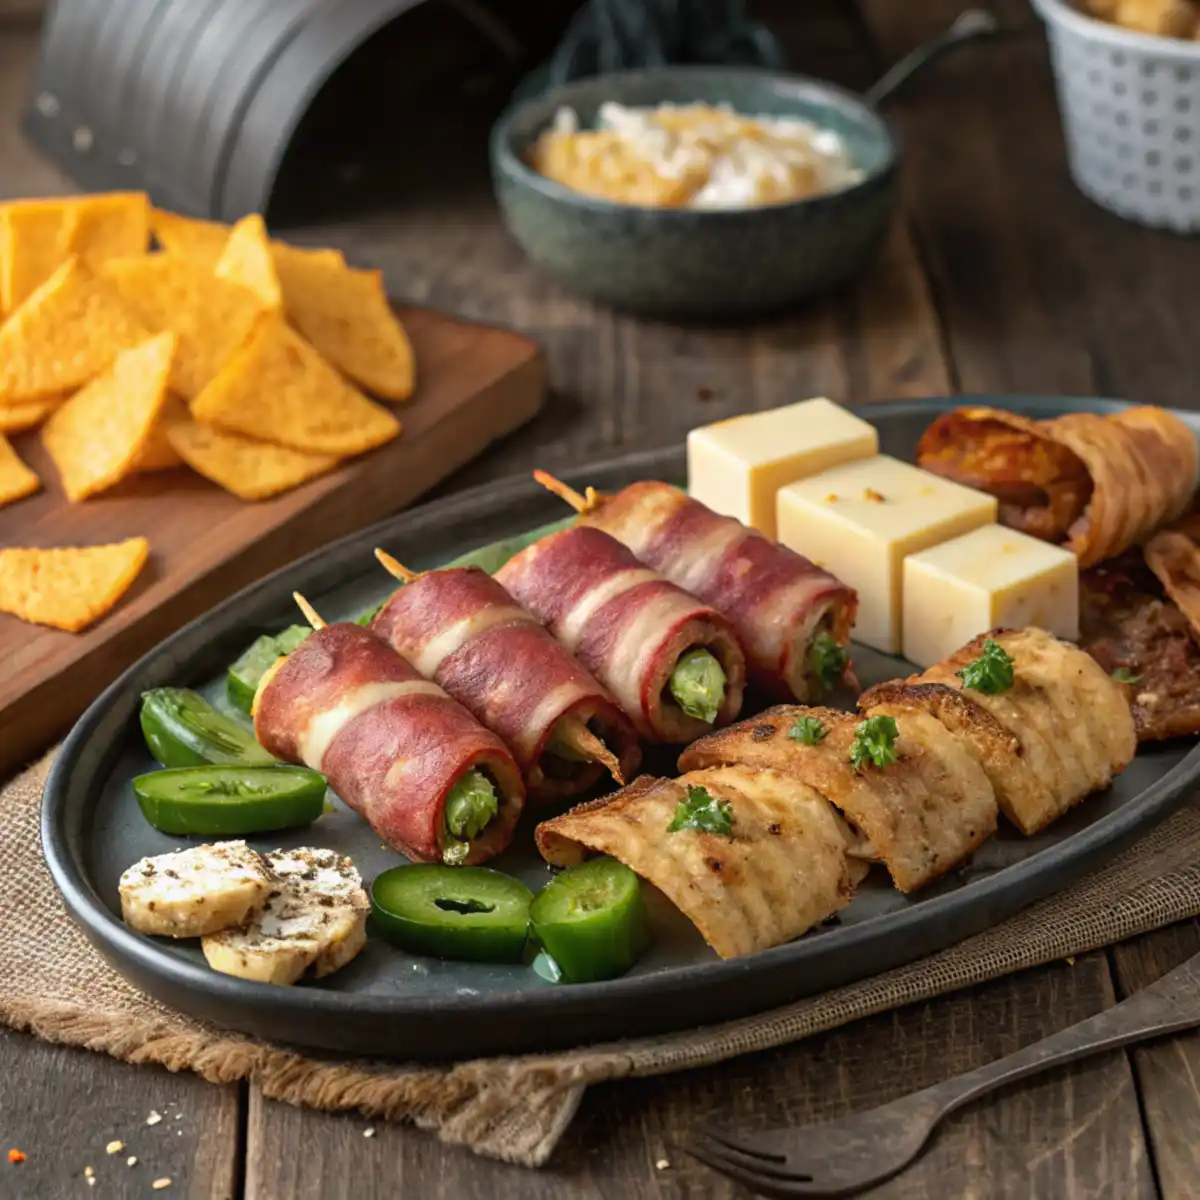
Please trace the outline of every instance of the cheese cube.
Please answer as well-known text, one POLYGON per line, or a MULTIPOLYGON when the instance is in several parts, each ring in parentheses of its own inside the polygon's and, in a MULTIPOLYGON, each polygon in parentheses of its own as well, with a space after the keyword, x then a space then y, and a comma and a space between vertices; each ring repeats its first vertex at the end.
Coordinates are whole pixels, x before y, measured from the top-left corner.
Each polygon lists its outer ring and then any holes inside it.
POLYGON ((689 491, 692 496, 718 513, 731 516, 773 538, 776 533, 776 494, 781 486, 849 461, 878 453, 877 429, 826 398, 818 398, 767 411, 751 413, 692 430, 687 439, 689 491))
POLYGON ((928 473, 894 458, 881 455, 842 465, 783 488, 778 495, 778 540, 807 557, 859 591, 859 607, 853 640, 887 653, 900 653, 902 568, 906 556, 997 520, 997 499, 928 473))
POLYGON ((988 525, 907 558, 903 570, 902 630, 903 656, 924 669, 948 657, 973 638, 999 627, 1037 627, 1072 641, 1079 636, 1078 560, 1073 553, 1000 525, 988 525))

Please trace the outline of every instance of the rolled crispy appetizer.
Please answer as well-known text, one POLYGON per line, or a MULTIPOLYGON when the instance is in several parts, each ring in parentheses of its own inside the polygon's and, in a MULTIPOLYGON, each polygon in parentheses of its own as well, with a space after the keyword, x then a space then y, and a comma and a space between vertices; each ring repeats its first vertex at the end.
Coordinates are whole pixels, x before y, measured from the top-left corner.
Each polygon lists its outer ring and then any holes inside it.
POLYGON ((478 568, 453 568, 413 575, 388 601, 373 619, 371 628, 428 679, 433 679, 508 745, 522 771, 530 800, 550 801, 575 795, 590 788, 607 769, 621 785, 634 776, 641 754, 636 730, 611 696, 528 611, 521 607, 497 580, 478 568))
POLYGON ((552 634, 611 692, 643 737, 653 742, 682 743, 734 720, 741 707, 745 681, 745 656, 728 619, 640 562, 625 545, 598 529, 579 526, 547 536, 511 559, 495 576, 514 598, 547 626, 552 634))
POLYGON ((1186 509, 1197 486, 1200 460, 1196 437, 1189 427, 1164 409, 1144 405, 1103 416, 1082 411, 1047 421, 1034 421, 1000 410, 981 407, 962 407, 935 420, 918 444, 917 461, 921 467, 998 496, 1001 522, 1071 549, 1085 568, 1139 544, 1186 509))
POLYGON ((696 742, 681 755, 679 766, 685 772, 727 763, 778 771, 802 781, 836 806, 857 834, 851 854, 884 863, 899 891, 914 892, 967 859, 997 827, 997 805, 992 785, 974 757, 934 717, 913 708, 902 712, 885 703, 872 705, 866 717, 885 719, 865 722, 849 713, 820 707, 779 706, 696 742))
POLYGON ((1200 642, 1200 510, 1176 525, 1156 535, 1145 547, 1145 561, 1162 585, 1166 593, 1187 619, 1198 642, 1200 642))
POLYGON ((1039 629, 1031 628, 978 637, 949 659, 916 676, 870 688, 858 701, 866 714, 882 708, 900 715, 919 710, 936 717, 977 759, 992 784, 1001 811, 1025 834, 1036 833, 1090 794, 1107 786, 1132 760, 1137 749, 1134 722, 1121 687, 1089 655, 1039 629))
POLYGON ((254 704, 255 733, 260 743, 275 756, 322 772, 337 795, 368 822, 386 844, 417 861, 472 865, 484 862, 507 847, 526 798, 520 772, 508 748, 437 684, 427 679, 371 631, 349 622, 322 626, 263 677, 254 704))
POLYGON ((827 801, 797 779, 774 771, 734 766, 693 772, 673 781, 645 776, 616 794, 587 803, 536 827, 536 840, 543 857, 554 866, 575 866, 591 853, 611 855, 661 890, 697 928, 720 957, 729 958, 778 945, 800 936, 847 905, 866 868, 847 857, 848 830, 827 801))
POLYGON ((717 514, 676 487, 655 480, 632 484, 613 495, 590 494, 581 500, 580 523, 604 530, 622 542, 640 559, 680 587, 716 608, 731 621, 746 654, 749 680, 766 695, 779 699, 818 700, 842 679, 849 662, 847 649, 858 603, 856 591, 800 555, 733 518, 717 514))

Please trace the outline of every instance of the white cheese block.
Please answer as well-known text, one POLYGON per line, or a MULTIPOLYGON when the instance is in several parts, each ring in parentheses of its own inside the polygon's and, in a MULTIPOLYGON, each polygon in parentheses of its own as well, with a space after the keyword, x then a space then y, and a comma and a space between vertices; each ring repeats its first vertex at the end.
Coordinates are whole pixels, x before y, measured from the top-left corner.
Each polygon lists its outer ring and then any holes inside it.
POLYGON ((782 489, 778 496, 778 538, 784 545, 804 555, 857 590, 860 598, 853 640, 887 653, 900 653, 902 570, 904 557, 997 520, 996 498, 954 483, 887 456, 879 455, 833 468, 782 489))
POLYGON ((973 638, 999 627, 1016 628, 1035 626, 1071 641, 1079 638, 1078 560, 1074 554, 1014 530, 991 524, 906 558, 903 571, 902 632, 903 656, 924 669, 948 657, 973 638))
POLYGON ((751 413, 690 431, 687 441, 689 494, 716 512, 733 517, 773 538, 776 534, 776 495, 780 487, 841 463, 874 455, 878 450, 878 434, 874 427, 827 399, 818 398, 767 411, 751 413))

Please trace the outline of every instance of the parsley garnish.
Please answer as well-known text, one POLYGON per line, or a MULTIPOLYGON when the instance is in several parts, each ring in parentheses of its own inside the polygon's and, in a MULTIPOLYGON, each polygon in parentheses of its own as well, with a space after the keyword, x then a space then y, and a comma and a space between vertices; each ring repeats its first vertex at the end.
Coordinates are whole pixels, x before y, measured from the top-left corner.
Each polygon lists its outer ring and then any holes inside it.
POLYGON ((1140 673, 1136 673, 1127 667, 1119 667, 1112 672, 1110 677, 1116 682, 1124 684, 1134 684, 1140 682, 1144 676, 1140 673))
POLYGON ((705 787, 689 785, 687 789, 687 798, 678 804, 674 817, 667 828, 668 834, 686 829, 725 835, 730 835, 733 821, 733 807, 731 802, 714 798, 705 787))
POLYGON ((898 761, 899 755, 895 748, 895 741, 898 736, 898 729, 895 721, 891 716, 880 715, 863 720, 857 727, 849 755, 850 762, 855 769, 859 769, 868 762, 882 768, 898 761))
POLYGON ((805 716, 798 719, 789 730, 787 735, 791 740, 795 740, 811 746, 817 744, 827 736, 827 729, 819 719, 811 716, 805 716))
POLYGON ((980 656, 955 673, 963 680, 963 686, 987 694, 995 694, 1010 689, 1014 684, 1013 658, 997 643, 989 638, 984 643, 980 656))
POLYGON ((809 655, 809 670, 817 685, 817 691, 822 694, 831 691, 843 677, 848 661, 848 656, 844 647, 838 644, 828 631, 821 630, 812 640, 809 655))

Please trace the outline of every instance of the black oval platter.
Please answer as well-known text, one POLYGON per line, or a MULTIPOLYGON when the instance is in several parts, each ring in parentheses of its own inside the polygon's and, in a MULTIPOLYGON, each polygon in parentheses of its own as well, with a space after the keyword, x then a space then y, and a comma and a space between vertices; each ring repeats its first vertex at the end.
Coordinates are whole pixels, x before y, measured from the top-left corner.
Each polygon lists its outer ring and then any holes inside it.
MULTIPOLYGON (((42 824, 45 859, 71 913, 104 957, 137 987, 189 1015, 264 1038, 338 1052, 429 1060, 532 1051, 676 1030, 748 1015, 905 964, 979 932, 1096 868, 1181 804, 1200 781, 1200 749, 1193 740, 1146 747, 1116 783, 1031 840, 1006 829, 983 846, 970 865, 915 897, 902 897, 878 872, 836 922, 785 946, 729 961, 719 961, 685 920, 664 901, 651 903, 656 945, 629 975, 610 982, 574 986, 550 985, 526 966, 489 966, 412 958, 373 935, 356 961, 325 981, 288 988, 251 983, 212 972, 196 946, 140 936, 121 923, 116 883, 121 870, 143 855, 167 852, 180 842, 148 827, 139 814, 128 780, 152 766, 136 726, 140 692, 167 684, 197 686, 218 697, 226 667, 255 635, 293 622, 292 589, 304 592, 328 620, 348 617, 386 596, 389 582, 370 554, 380 544, 417 569, 435 566, 471 549, 563 517, 561 504, 526 477, 491 484, 425 505, 334 543, 253 585, 188 625, 134 665, 90 707, 71 733, 46 784, 42 824)), ((251 841, 262 849, 311 844, 351 853, 366 880, 397 861, 365 824, 341 807, 308 829, 251 841)), ((857 411, 879 427, 883 451, 910 461, 920 433, 935 415, 965 400, 873 404, 857 411)), ((570 483, 610 490, 642 478, 684 478, 682 447, 633 455, 568 473, 570 483)), ((494 864, 537 886, 550 875, 532 847, 531 822, 524 823, 511 850, 494 864)), ((1108 401, 978 397, 1031 415, 1051 416, 1082 406, 1102 411, 1122 407, 1108 401)), ((906 673, 909 665, 859 648, 854 659, 864 684, 906 673)), ((1180 414, 1200 433, 1200 415, 1180 414)))

